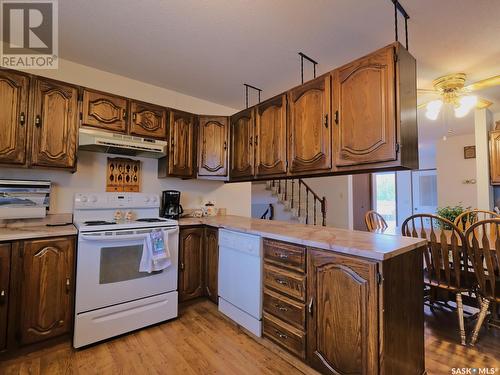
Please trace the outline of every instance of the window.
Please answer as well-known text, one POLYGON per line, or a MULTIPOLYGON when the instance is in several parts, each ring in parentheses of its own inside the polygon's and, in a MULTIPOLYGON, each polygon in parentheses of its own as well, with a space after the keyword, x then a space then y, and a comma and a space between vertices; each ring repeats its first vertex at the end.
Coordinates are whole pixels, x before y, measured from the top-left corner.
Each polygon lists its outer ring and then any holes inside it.
POLYGON ((373 192, 373 209, 383 216, 389 226, 394 227, 396 226, 396 179, 395 172, 385 172, 381 173, 376 173, 372 175, 373 181, 372 180, 373 192))

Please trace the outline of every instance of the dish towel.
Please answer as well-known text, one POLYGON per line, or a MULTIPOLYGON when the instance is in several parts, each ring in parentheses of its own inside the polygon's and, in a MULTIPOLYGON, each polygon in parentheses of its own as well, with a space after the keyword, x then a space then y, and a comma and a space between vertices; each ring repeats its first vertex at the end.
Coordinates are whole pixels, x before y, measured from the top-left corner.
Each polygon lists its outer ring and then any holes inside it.
POLYGON ((154 230, 145 236, 142 255, 140 263, 139 272, 146 272, 150 273, 156 271, 160 271, 170 266, 171 265, 170 252, 168 246, 168 233, 162 230, 154 230))

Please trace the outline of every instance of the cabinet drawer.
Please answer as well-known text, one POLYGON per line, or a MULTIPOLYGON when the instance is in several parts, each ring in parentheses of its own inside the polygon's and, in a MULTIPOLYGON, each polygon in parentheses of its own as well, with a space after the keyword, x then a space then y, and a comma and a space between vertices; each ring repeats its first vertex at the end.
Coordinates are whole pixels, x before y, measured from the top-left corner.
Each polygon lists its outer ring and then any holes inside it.
POLYGON ((264 242, 264 257, 265 261, 301 272, 305 272, 305 248, 300 246, 283 242, 265 239, 264 242))
POLYGON ((264 286, 281 292, 287 295, 297 299, 303 302, 305 301, 306 286, 305 283, 305 275, 301 275, 296 273, 280 269, 272 266, 268 264, 264 264, 264 286))
POLYGON ((263 316, 263 335, 288 350, 302 359, 305 359, 305 346, 306 342, 305 337, 305 333, 291 326, 268 314, 264 313, 263 316))
POLYGON ((263 301, 264 311, 265 311, 302 330, 305 330, 305 305, 294 301, 270 290, 264 290, 264 297, 263 301))

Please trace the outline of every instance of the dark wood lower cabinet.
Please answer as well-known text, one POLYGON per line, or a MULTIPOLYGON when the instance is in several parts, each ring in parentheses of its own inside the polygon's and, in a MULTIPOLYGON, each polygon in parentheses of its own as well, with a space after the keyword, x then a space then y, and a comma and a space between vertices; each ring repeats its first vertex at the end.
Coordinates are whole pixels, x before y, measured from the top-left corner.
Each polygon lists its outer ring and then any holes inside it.
POLYGON ((313 248, 304 248, 298 245, 264 238, 263 317, 263 336, 292 353, 323 374, 361 374, 365 375, 388 374, 407 374, 420 375, 424 373, 424 344, 422 251, 418 249, 381 261, 366 259, 313 248), (302 289, 306 285, 305 301, 302 289))
POLYGON ((199 226, 181 228, 179 238, 179 302, 187 301, 199 297, 206 296, 215 303, 218 303, 218 228, 199 226))
POLYGON ((10 290, 9 286, 10 274, 11 246, 10 243, 2 243, 0 246, 0 351, 4 350, 6 346, 7 338, 7 332, 8 305, 10 290))
POLYGON ((205 290, 206 294, 211 301, 218 304, 218 229, 207 227, 205 230, 205 243, 204 272, 205 290))
POLYGON ((37 347, 47 340, 58 337, 66 337, 71 333, 73 325, 73 316, 75 253, 75 236, 69 236, 17 241, 10 243, 0 243, 0 353, 9 355, 20 349, 28 351, 32 348, 37 347))
POLYGON ((203 269, 203 246, 204 228, 199 227, 195 228, 181 229, 179 241, 179 302, 185 301, 202 296, 204 294, 203 269))
POLYGON ((22 345, 36 342, 71 332, 72 322, 73 288, 74 276, 74 238, 56 238, 25 241, 22 250, 22 274, 19 281, 20 289, 19 327, 20 341, 22 345))
POLYGON ((307 359, 311 366, 324 373, 339 374, 378 374, 378 331, 376 263, 338 255, 332 252, 309 250, 308 257, 308 303, 309 307, 307 359))

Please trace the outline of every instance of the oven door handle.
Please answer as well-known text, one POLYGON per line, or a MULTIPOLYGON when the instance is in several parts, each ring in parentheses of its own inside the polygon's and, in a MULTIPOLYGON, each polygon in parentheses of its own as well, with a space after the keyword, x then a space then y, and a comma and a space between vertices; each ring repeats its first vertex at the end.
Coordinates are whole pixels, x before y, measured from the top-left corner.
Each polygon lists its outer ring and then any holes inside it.
MULTIPOLYGON (((142 240, 146 238, 149 233, 134 234, 128 235, 119 235, 115 234, 109 235, 104 235, 86 234, 84 233, 80 235, 81 239, 89 241, 111 241, 134 240, 142 240)), ((169 233, 176 232, 178 229, 173 229, 169 230, 163 230, 163 232, 169 233)))

